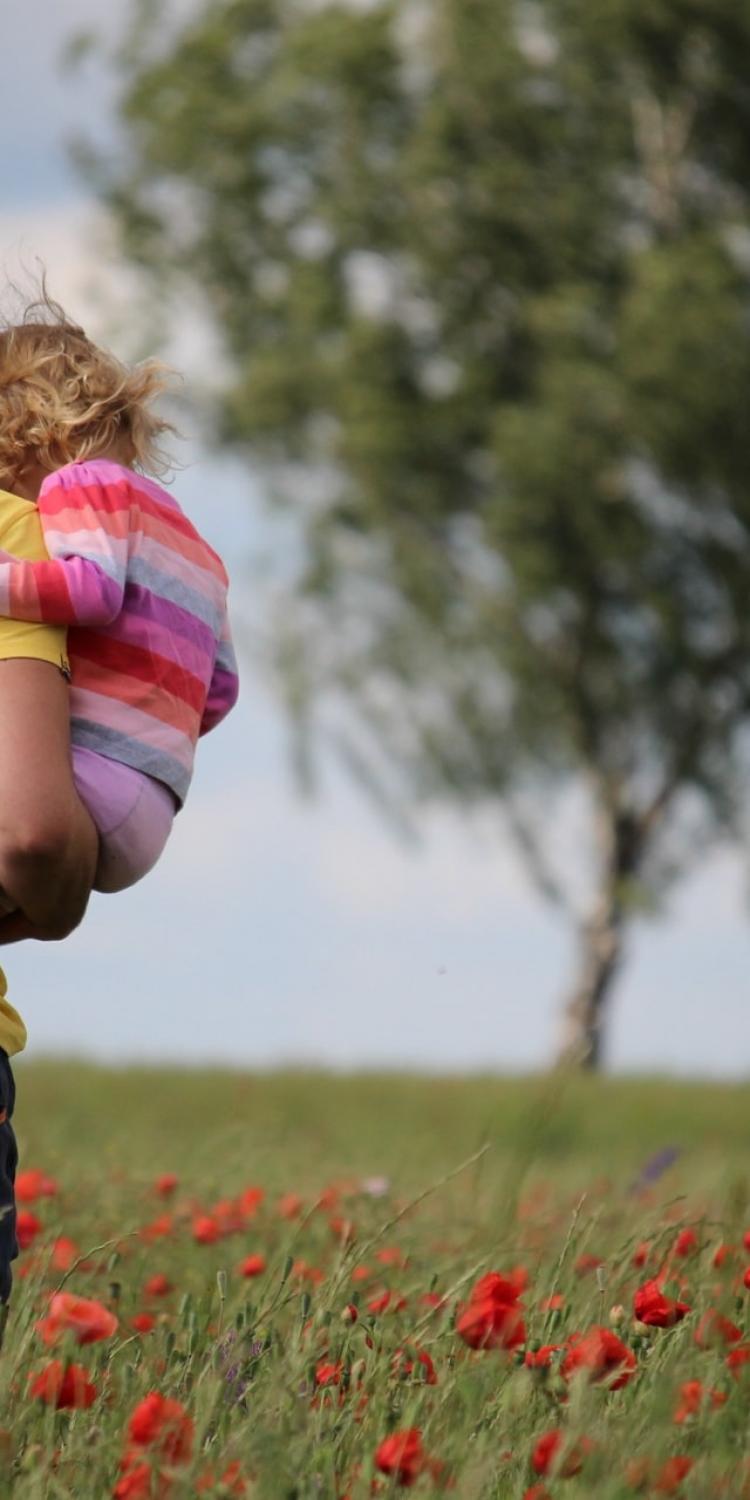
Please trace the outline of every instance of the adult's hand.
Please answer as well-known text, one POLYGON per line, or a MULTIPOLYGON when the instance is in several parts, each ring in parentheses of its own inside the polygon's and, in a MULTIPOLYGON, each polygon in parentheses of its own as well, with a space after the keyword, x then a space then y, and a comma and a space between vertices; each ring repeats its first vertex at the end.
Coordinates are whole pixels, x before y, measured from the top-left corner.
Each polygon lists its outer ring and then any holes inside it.
POLYGON ((79 924, 85 911, 95 873, 98 845, 95 827, 75 792, 70 764, 68 688, 59 670, 48 662, 19 658, 0 661, 0 887, 30 926, 22 935, 51 940, 64 938, 79 924))
POLYGON ((27 940, 50 941, 58 941, 57 934, 48 932, 35 926, 21 911, 16 911, 0 919, 0 947, 27 940))

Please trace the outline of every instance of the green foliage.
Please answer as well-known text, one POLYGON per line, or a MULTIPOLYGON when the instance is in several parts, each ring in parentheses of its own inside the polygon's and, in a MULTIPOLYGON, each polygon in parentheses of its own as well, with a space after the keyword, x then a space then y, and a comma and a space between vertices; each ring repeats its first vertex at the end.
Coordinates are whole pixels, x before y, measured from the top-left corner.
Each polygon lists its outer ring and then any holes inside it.
POLYGON ((485 1076, 433 1078, 408 1074, 363 1073, 346 1076, 299 1070, 252 1074, 202 1069, 134 1068, 116 1071, 82 1063, 20 1060, 17 1067, 19 1102, 15 1125, 23 1165, 42 1165, 54 1175, 66 1176, 69 1158, 83 1194, 106 1194, 123 1164, 136 1183, 149 1183, 156 1172, 173 1170, 184 1175, 202 1197, 235 1191, 255 1174, 271 1192, 297 1189, 309 1181, 320 1187, 328 1174, 398 1174, 402 1190, 414 1193, 487 1140, 503 1176, 521 1156, 535 1162, 542 1173, 563 1171, 565 1190, 585 1189, 587 1175, 606 1170, 629 1182, 645 1158, 666 1144, 681 1145, 687 1154, 673 1191, 698 1190, 745 1170, 749 1087, 744 1085, 682 1083, 667 1079, 533 1079, 485 1076))
POLYGON ((277 659, 298 724, 333 723, 341 696, 359 712, 355 758, 393 780, 404 798, 517 799, 532 786, 536 812, 523 840, 541 867, 548 814, 544 793, 582 777, 600 820, 637 827, 638 850, 601 857, 601 882, 637 877, 652 901, 695 854, 695 826, 683 823, 684 792, 698 790, 705 837, 736 833, 747 780, 739 750, 750 698, 750 493, 746 452, 750 251, 750 101, 746 81, 750 13, 744 0, 392 0, 364 7, 286 0, 212 0, 170 31, 161 7, 137 24, 119 55, 123 155, 100 171, 128 251, 160 281, 186 276, 207 303, 227 351, 231 375, 216 417, 221 440, 247 449, 276 498, 293 502, 304 561, 277 609, 277 659))

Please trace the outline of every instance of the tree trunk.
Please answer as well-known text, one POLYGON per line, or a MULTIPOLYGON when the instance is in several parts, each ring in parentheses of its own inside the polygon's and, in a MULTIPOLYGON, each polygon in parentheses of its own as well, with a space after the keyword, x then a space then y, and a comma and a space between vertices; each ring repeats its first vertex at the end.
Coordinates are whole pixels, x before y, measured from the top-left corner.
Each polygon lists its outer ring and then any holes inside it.
POLYGON ((622 912, 616 896, 612 893, 604 897, 590 921, 584 923, 580 931, 578 976, 564 1007, 560 1043, 557 1059, 558 1066, 576 1066, 595 1071, 601 1065, 603 1029, 606 1004, 623 952, 622 912))
POLYGON ((590 918, 581 925, 579 933, 579 957, 577 979, 564 1006, 557 1065, 581 1067, 592 1071, 600 1068, 602 1057, 603 1023, 610 994, 624 955, 625 928, 628 915, 624 900, 628 884, 637 879, 649 841, 662 820, 680 779, 675 770, 649 805, 639 811, 618 805, 606 797, 599 797, 596 813, 596 835, 599 857, 599 897, 590 918))
POLYGON ((606 1004, 623 955, 625 917, 623 898, 625 883, 634 877, 639 865, 652 812, 645 818, 602 798, 597 809, 595 830, 599 856, 599 895, 591 915, 581 926, 579 936, 579 958, 577 979, 564 1007, 561 1039, 557 1057, 558 1064, 596 1070, 601 1064, 603 1028, 606 1004))

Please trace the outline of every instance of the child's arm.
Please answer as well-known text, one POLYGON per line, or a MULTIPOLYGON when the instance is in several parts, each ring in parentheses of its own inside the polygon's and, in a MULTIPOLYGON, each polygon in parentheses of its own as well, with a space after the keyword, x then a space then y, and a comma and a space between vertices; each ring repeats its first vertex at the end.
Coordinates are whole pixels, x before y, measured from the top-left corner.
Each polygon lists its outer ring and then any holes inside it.
POLYGON ((77 480, 68 473, 66 483, 45 482, 37 506, 50 561, 22 561, 0 554, 0 615, 16 620, 75 626, 103 626, 113 622, 122 609, 127 567, 131 490, 126 480, 105 484, 88 473, 77 480))
POLYGON ((226 609, 213 672, 199 732, 201 736, 213 729, 225 718, 238 700, 239 684, 236 659, 230 631, 228 615, 226 609))

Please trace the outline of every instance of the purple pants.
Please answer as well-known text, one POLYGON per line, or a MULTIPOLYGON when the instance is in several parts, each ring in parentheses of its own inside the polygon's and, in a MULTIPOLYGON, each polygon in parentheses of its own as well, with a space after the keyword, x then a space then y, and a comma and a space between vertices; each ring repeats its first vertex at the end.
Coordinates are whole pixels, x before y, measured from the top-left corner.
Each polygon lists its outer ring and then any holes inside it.
POLYGON ((123 890, 139 881, 157 862, 169 837, 177 806, 171 791, 161 782, 120 762, 75 745, 72 750, 73 774, 77 790, 99 833, 100 851, 94 887, 97 891, 112 893, 123 890))

